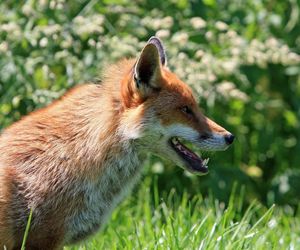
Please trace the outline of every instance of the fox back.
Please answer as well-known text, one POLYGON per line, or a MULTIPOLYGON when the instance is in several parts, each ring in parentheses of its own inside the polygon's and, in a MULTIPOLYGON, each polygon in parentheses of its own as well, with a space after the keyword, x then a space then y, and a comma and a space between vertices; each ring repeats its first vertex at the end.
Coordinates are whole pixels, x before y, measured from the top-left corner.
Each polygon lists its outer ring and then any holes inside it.
POLYGON ((148 42, 137 59, 123 60, 105 70, 102 82, 98 84, 86 84, 77 86, 66 93, 63 97, 44 108, 34 112, 8 127, 0 136, 0 249, 4 246, 8 249, 20 249, 29 213, 33 212, 27 243, 27 249, 57 249, 67 244, 72 244, 84 239, 101 228, 114 208, 131 189, 139 179, 144 155, 149 152, 171 160, 177 165, 189 171, 200 175, 208 173, 207 162, 184 145, 184 141, 189 141, 203 150, 225 150, 233 141, 233 135, 203 115, 200 111, 190 88, 168 69, 164 48, 158 38, 152 37, 148 42))

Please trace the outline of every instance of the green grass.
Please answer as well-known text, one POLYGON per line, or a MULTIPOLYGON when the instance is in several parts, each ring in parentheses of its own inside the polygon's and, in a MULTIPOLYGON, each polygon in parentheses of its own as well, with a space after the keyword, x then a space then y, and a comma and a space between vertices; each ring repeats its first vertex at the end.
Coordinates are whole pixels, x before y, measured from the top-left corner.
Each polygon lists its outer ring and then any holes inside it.
POLYGON ((269 249, 299 249, 300 243, 300 220, 285 209, 280 207, 273 206, 266 208, 255 200, 247 207, 243 207, 245 197, 247 194, 244 189, 234 188, 230 199, 227 205, 214 199, 211 195, 204 199, 200 193, 192 197, 186 192, 178 192, 174 189, 168 190, 158 190, 155 179, 147 176, 141 185, 137 186, 136 191, 115 210, 106 227, 103 231, 79 245, 65 248, 69 250, 78 249, 175 249, 269 249))
POLYGON ((27 223, 24 235, 22 244, 21 249, 21 250, 25 250, 25 246, 29 231, 30 230, 30 226, 32 218, 32 214, 33 210, 31 209, 29 214, 27 223))

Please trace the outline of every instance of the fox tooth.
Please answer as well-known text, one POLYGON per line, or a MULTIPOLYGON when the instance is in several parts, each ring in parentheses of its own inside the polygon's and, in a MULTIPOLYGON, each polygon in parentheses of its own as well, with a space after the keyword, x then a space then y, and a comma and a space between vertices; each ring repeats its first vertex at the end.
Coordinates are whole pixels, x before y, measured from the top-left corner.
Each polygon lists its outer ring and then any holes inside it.
POLYGON ((176 138, 172 138, 172 142, 175 146, 178 142, 176 138))
POLYGON ((203 165, 207 167, 209 167, 207 165, 209 161, 209 158, 203 160, 203 165))

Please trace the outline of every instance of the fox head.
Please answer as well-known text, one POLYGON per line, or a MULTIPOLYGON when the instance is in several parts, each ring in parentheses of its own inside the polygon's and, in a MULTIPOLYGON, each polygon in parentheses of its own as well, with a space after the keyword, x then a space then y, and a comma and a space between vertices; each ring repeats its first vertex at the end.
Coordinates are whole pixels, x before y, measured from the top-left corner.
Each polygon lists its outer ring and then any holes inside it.
POLYGON ((135 62, 134 66, 121 82, 121 93, 124 110, 124 120, 126 136, 135 141, 137 145, 148 151, 173 161, 177 165, 189 171, 200 175, 208 173, 207 164, 208 160, 204 160, 183 144, 188 141, 196 146, 201 150, 211 151, 224 150, 233 142, 234 136, 222 127, 208 118, 201 112, 190 87, 182 81, 173 73, 167 67, 167 61, 165 51, 160 40, 155 37, 151 37, 135 62))

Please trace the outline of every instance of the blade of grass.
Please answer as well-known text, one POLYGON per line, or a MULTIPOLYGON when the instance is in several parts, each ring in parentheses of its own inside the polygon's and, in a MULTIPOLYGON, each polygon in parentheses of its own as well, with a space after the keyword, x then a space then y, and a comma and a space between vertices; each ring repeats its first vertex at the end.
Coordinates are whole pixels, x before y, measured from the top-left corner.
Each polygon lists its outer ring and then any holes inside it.
POLYGON ((22 243, 21 250, 25 250, 25 246, 29 231, 32 218, 32 211, 33 211, 31 208, 29 215, 25 231, 22 243))

